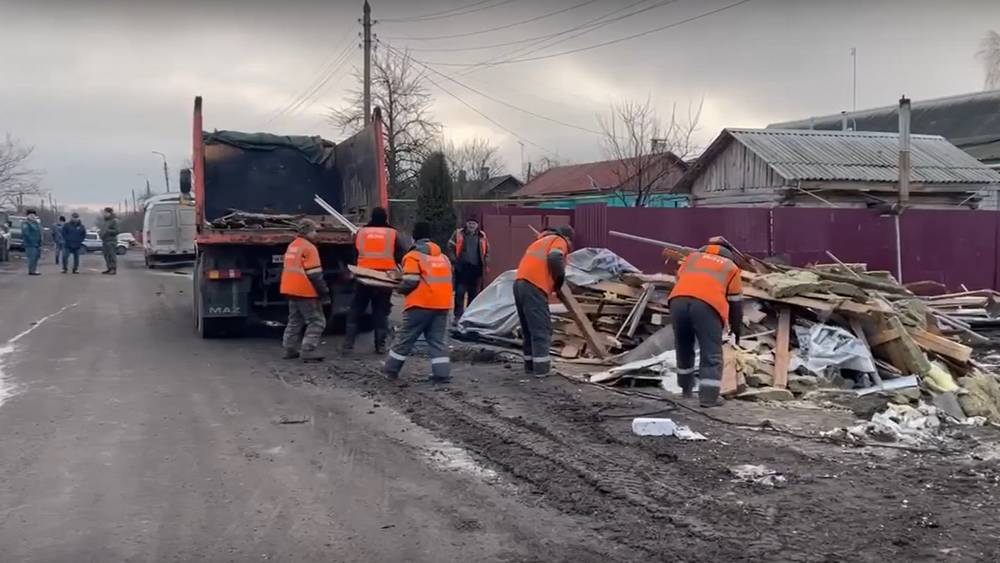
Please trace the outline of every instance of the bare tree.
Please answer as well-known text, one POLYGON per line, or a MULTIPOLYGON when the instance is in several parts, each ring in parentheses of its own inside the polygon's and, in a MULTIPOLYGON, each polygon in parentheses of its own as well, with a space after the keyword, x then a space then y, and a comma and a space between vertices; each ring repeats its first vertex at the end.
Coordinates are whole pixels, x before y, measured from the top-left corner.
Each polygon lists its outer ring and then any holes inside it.
POLYGON ((552 156, 542 156, 536 160, 529 162, 525 174, 525 183, 529 182, 533 179, 552 168, 563 166, 563 162, 557 158, 552 156))
POLYGON ((465 141, 457 146, 452 139, 443 144, 441 150, 447 160, 450 172, 454 181, 456 194, 460 197, 474 197, 482 194, 468 192, 472 183, 506 173, 506 164, 501 156, 499 147, 486 138, 475 137, 465 141))
POLYGON ((672 109, 669 121, 662 122, 648 98, 644 102, 627 100, 612 104, 608 115, 598 117, 599 124, 604 134, 603 149, 609 159, 617 162, 618 191, 627 202, 627 195, 634 196, 634 207, 644 207, 648 203, 652 194, 661 188, 665 179, 675 170, 678 159, 682 160, 693 155, 696 149, 693 143, 693 136, 697 129, 702 109, 703 101, 696 107, 690 104, 686 116, 678 116, 676 103, 672 109))
POLYGON ((15 207, 22 203, 25 197, 39 195, 43 192, 40 187, 40 171, 28 168, 27 164, 33 152, 34 147, 22 144, 8 132, 0 144, 0 207, 15 207))
MULTIPOLYGON (((433 100, 427 87, 424 73, 416 66, 407 54, 396 54, 387 49, 376 53, 372 58, 371 91, 373 105, 380 107, 384 123, 385 147, 390 193, 394 195, 407 186, 414 186, 422 162, 435 147, 442 126, 433 119, 430 110, 433 100)), ((359 85, 350 91, 342 108, 332 108, 328 114, 329 121, 346 132, 357 132, 363 128, 363 75, 356 71, 354 75, 359 85)))
POLYGON ((983 65, 985 74, 984 85, 984 89, 993 89, 1000 88, 1000 33, 992 30, 987 32, 980 43, 980 48, 976 55, 983 65))

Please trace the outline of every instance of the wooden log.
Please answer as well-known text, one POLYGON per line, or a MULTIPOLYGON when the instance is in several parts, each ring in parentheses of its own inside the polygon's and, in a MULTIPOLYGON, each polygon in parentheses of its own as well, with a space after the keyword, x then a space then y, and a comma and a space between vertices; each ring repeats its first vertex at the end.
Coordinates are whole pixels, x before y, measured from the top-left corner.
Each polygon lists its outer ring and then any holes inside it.
POLYGON ((775 355, 775 360, 773 376, 773 386, 779 388, 783 388, 787 387, 788 375, 788 370, 790 362, 790 352, 791 310, 787 307, 782 307, 779 311, 779 315, 777 333, 777 343, 774 351, 775 355))
POLYGON ((730 343, 723 344, 723 365, 722 376, 720 386, 720 394, 725 397, 730 397, 739 392, 739 379, 737 371, 737 352, 730 343))

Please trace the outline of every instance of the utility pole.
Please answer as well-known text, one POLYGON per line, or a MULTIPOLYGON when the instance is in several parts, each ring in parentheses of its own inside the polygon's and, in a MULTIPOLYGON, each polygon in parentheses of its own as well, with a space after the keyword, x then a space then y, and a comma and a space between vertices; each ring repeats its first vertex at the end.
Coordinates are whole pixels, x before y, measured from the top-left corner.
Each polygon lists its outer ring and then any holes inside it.
POLYGON ((525 167, 525 144, 521 141, 517 141, 520 146, 520 172, 523 180, 526 174, 525 167))
POLYGON ((137 202, 136 198, 135 191, 133 188, 131 191, 133 212, 137 212, 138 211, 137 206, 137 202))
POLYGON ((165 154, 156 150, 151 152, 160 156, 163 160, 163 166, 166 192, 169 193, 170 191, 169 177, 167 159, 165 154))
POLYGON ((364 105, 364 125, 368 126, 371 119, 371 46, 371 8, 368 0, 365 0, 363 11, 363 48, 364 52, 363 71, 364 77, 363 91, 364 105))
POLYGON ((852 67, 852 113, 857 113, 857 51, 856 47, 851 47, 852 67))
POLYGON ((147 198, 151 197, 151 192, 150 183, 148 177, 146 179, 146 196, 147 198))

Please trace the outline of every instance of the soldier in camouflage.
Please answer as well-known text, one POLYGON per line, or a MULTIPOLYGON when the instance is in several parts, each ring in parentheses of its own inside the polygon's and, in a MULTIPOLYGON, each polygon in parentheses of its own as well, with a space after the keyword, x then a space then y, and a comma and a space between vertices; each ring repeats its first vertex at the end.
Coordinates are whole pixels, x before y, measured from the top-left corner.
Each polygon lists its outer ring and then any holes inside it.
POLYGON ((112 208, 106 207, 103 211, 103 223, 99 233, 102 244, 102 249, 106 265, 106 270, 101 274, 111 275, 115 275, 117 271, 117 256, 116 252, 117 242, 117 238, 120 231, 118 220, 112 208))

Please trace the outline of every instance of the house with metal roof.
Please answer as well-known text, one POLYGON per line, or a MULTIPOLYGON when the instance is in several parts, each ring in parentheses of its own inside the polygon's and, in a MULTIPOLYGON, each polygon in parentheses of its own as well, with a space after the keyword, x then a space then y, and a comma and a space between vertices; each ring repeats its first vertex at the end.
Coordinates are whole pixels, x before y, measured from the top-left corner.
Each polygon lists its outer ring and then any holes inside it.
POLYGON ((603 203, 615 207, 635 207, 636 192, 643 190, 643 207, 680 207, 686 205, 686 197, 675 194, 673 188, 689 166, 681 159, 669 151, 643 157, 640 165, 635 160, 610 160, 553 167, 533 178, 514 194, 516 197, 548 200, 540 206, 549 207, 571 208, 584 203, 603 203), (637 177, 640 173, 644 176, 641 180, 637 177))
MULTIPOLYGON (((899 138, 897 134, 879 132, 761 129, 724 129, 675 186, 676 192, 689 194, 692 206, 803 206, 868 207, 894 204, 898 199, 899 138)), ((994 209, 996 191, 1000 184, 999 174, 938 135, 911 135, 911 168, 909 207, 933 208, 978 207, 985 201, 994 209)))
MULTIPOLYGON (((940 135, 959 148, 991 167, 1000 169, 1000 89, 912 102, 911 108, 911 133, 940 135)), ((838 114, 813 117, 768 125, 768 129, 802 129, 898 132, 898 105, 888 106, 838 114)))

